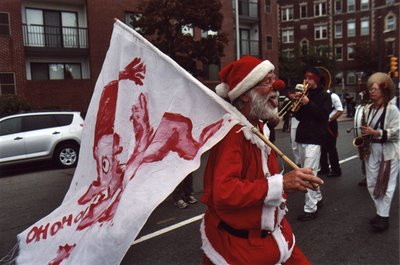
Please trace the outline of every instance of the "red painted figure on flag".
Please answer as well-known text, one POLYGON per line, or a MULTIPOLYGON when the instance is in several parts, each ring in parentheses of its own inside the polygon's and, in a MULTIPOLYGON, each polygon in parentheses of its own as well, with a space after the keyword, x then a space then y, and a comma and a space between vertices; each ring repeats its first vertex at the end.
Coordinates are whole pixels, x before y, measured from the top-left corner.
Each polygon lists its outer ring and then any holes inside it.
POLYGON ((122 164, 118 157, 124 150, 120 143, 121 137, 114 129, 114 125, 118 91, 118 81, 126 79, 134 81, 136 85, 142 86, 145 77, 146 67, 140 59, 136 58, 119 74, 119 80, 112 81, 105 86, 100 100, 95 129, 93 152, 96 163, 98 176, 90 185, 86 192, 78 200, 79 204, 90 204, 89 208, 76 229, 81 230, 97 222, 101 223, 112 220, 121 197, 128 182, 134 177, 136 172, 143 163, 150 163, 162 160, 170 152, 175 152, 182 158, 188 160, 194 158, 200 147, 222 126, 222 120, 208 126, 203 129, 198 141, 192 137, 192 123, 190 119, 180 114, 165 112, 157 128, 151 128, 148 107, 148 100, 145 94, 141 93, 137 101, 131 108, 132 114, 130 118, 132 124, 135 143, 134 149, 127 162, 122 164))

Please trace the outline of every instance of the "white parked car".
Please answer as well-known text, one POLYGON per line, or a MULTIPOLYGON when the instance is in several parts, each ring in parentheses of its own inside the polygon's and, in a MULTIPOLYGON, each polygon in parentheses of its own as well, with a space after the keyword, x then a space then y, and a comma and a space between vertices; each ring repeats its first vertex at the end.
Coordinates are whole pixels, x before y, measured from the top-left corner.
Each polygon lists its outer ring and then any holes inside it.
POLYGON ((53 159, 58 166, 66 168, 76 166, 78 160, 81 135, 84 121, 79 112, 70 112, 58 111, 56 112, 34 112, 17 114, 0 118, 0 166, 21 163, 29 161, 48 160, 53 159))

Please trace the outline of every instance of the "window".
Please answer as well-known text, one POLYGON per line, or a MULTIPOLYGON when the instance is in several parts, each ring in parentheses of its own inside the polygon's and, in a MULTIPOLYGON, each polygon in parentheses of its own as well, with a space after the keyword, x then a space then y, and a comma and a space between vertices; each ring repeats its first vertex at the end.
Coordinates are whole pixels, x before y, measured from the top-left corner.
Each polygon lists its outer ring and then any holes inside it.
POLYGON ((327 56, 329 52, 329 47, 324 45, 323 45, 316 47, 316 54, 319 56, 327 56))
POLYGON ((342 0, 335 0, 335 14, 339 14, 342 13, 342 0))
POLYGON ((288 21, 293 20, 293 7, 283 7, 282 10, 282 21, 288 21))
POLYGON ((395 16, 390 14, 391 15, 386 16, 385 21, 385 31, 391 31, 395 30, 396 26, 395 16))
POLYGON ((300 18, 307 18, 307 3, 301 3, 300 6, 300 18))
POLYGON ((336 46, 335 49, 335 59, 341 61, 343 58, 343 47, 341 46, 336 46))
POLYGON ((0 73, 0 95, 9 94, 15 94, 15 78, 14 73, 0 73))
POLYGON ((183 25, 181 29, 181 33, 184 35, 192 36, 193 38, 194 34, 193 26, 190 24, 186 25, 183 25))
POLYGON ((267 49, 269 50, 273 49, 273 43, 272 43, 273 41, 272 36, 266 36, 266 41, 267 49))
POLYGON ((9 14, 7 13, 0 12, 0 35, 10 35, 9 18, 9 14))
POLYGON ((386 0, 386 5, 390 5, 394 4, 395 0, 386 0))
POLYGON ((354 36, 356 35, 355 26, 355 21, 349 21, 347 25, 347 36, 349 37, 354 36))
POLYGON ((15 117, 17 118, 12 118, 4 120, 0 123, 0 136, 12 134, 21 132, 21 117, 15 117))
POLYGON ((125 24, 132 28, 136 31, 140 32, 141 30, 141 28, 139 27, 135 27, 134 28, 133 23, 139 20, 142 16, 142 14, 141 13, 129 12, 125 12, 125 24))
POLYGON ((218 35, 218 32, 217 31, 209 30, 201 30, 201 37, 204 38, 213 37, 218 35))
POLYGON ((355 72, 348 72, 347 75, 347 84, 356 84, 356 77, 355 72))
POLYGON ((360 25, 361 31, 361 35, 369 35, 369 18, 363 18, 361 21, 360 25))
POLYGON ((82 79, 81 63, 31 63, 30 68, 31 66, 31 80, 54 80, 75 79, 82 79))
POLYGON ((393 56, 395 53, 395 40, 393 39, 388 39, 390 40, 385 40, 385 47, 386 55, 389 56, 393 56))
POLYGON ((361 10, 368 10, 369 8, 369 0, 361 0, 361 10))
POLYGON ((342 22, 337 22, 337 24, 336 22, 334 26, 335 30, 335 38, 342 38, 343 34, 342 29, 342 22))
POLYGON ((76 12, 61 11, 33 9, 27 8, 26 11, 26 22, 27 26, 24 33, 25 43, 27 46, 40 47, 67 48, 74 48, 84 46, 86 46, 86 39, 82 39, 82 32, 79 32, 77 14, 76 12), (81 46, 80 38, 83 40, 82 45, 81 46))
POLYGON ((335 77, 335 84, 338 85, 342 85, 343 81, 344 81, 343 78, 343 72, 340 72, 336 74, 335 77))
POLYGON ((286 50, 282 50, 282 56, 285 58, 294 58, 294 50, 292 49, 284 49, 286 50))
POLYGON ((282 30, 282 43, 293 43, 294 41, 294 31, 291 29, 285 29, 287 30, 282 30))
POLYGON ((347 12, 355 12, 355 0, 347 0, 347 12))
POLYGON ((316 40, 327 39, 327 25, 316 25, 314 28, 314 36, 316 40))
POLYGON ((300 44, 301 51, 302 55, 306 55, 308 54, 309 44, 307 40, 302 40, 300 44))
POLYGON ((54 117, 56 121, 58 126, 66 126, 71 124, 73 119, 73 114, 54 114, 53 117, 54 117))
POLYGON ((28 131, 37 130, 55 127, 59 127, 54 117, 54 115, 31 115, 33 116, 29 116, 23 117, 22 122, 22 130, 24 131, 28 131))
POLYGON ((271 11, 271 0, 265 0, 265 9, 267 13, 270 13, 271 11))
POLYGON ((351 44, 347 46, 347 59, 350 60, 354 60, 354 46, 355 45, 351 44))
POLYGON ((319 3, 314 3, 314 16, 322 16, 327 15, 326 2, 323 2, 319 3))

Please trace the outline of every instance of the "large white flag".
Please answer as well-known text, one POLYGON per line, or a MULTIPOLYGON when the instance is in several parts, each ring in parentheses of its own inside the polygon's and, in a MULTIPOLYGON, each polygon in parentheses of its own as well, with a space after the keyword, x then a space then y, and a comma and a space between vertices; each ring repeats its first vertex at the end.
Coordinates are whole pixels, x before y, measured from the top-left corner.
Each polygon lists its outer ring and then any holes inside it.
POLYGON ((201 155, 223 138, 233 125, 239 122, 247 124, 246 120, 231 106, 203 85, 138 34, 118 20, 114 25, 110 46, 94 91, 85 121, 79 162, 69 190, 60 206, 50 214, 18 235, 19 247, 18 264, 94 264, 119 264, 151 213, 174 189, 188 174, 199 167, 201 155))

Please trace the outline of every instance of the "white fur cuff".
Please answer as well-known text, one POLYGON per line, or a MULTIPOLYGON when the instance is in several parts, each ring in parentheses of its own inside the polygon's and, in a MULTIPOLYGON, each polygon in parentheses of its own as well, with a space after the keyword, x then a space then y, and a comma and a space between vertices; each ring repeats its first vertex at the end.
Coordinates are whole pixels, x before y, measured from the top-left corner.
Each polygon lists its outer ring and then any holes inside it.
POLYGON ((277 207, 282 203, 283 199, 282 195, 283 191, 283 175, 279 174, 276 174, 272 176, 268 178, 267 177, 268 183, 268 192, 264 202, 265 205, 277 207))

